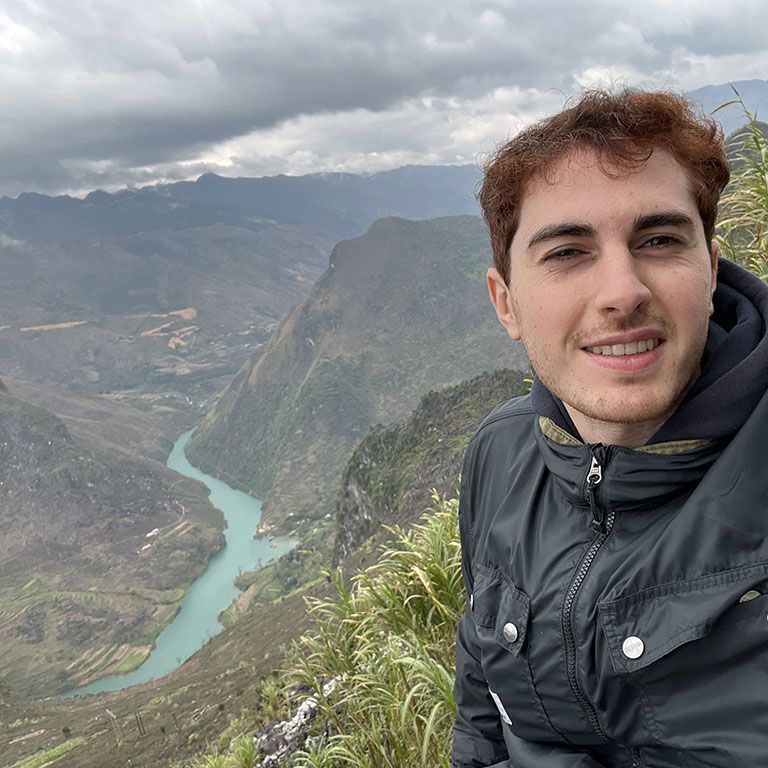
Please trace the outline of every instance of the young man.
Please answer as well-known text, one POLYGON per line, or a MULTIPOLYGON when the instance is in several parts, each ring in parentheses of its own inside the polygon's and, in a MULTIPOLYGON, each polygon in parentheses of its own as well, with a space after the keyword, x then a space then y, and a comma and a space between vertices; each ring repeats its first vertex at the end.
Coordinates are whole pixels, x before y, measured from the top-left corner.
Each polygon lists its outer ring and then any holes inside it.
POLYGON ((486 418, 471 442, 463 464, 460 509, 463 563, 468 601, 457 635, 456 717, 452 763, 455 768, 711 767, 732 768, 768 766, 768 397, 768 286, 744 270, 720 259, 713 235, 718 198, 730 175, 720 131, 678 95, 626 91, 588 93, 573 107, 526 130, 504 146, 487 165, 480 200, 491 233, 494 267, 488 271, 488 289, 499 319, 513 339, 523 340, 536 376, 530 395, 500 405, 486 418))

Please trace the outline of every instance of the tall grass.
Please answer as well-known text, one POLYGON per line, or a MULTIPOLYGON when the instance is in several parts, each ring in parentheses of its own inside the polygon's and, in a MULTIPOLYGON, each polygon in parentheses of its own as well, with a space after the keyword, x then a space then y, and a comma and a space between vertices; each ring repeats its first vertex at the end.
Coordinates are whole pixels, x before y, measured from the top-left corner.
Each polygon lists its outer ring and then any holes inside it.
POLYGON ((759 123, 755 114, 750 112, 740 97, 727 104, 738 103, 744 111, 746 123, 735 139, 736 144, 732 162, 732 175, 730 183, 721 199, 719 228, 721 233, 718 239, 724 256, 745 266, 764 280, 768 282, 768 139, 765 133, 765 126, 759 123))
POLYGON ((316 623, 314 632, 301 639, 294 651, 295 674, 300 682, 311 685, 319 704, 319 718, 326 734, 294 759, 293 765, 305 768, 448 768, 451 732, 455 709, 452 693, 454 666, 454 632, 465 602, 461 574, 456 501, 433 497, 437 509, 426 522, 407 532, 395 528, 396 542, 374 566, 356 576, 348 590, 339 575, 335 576, 337 597, 312 603, 309 609, 316 623), (332 694, 323 696, 323 686, 332 677, 338 681, 332 694))

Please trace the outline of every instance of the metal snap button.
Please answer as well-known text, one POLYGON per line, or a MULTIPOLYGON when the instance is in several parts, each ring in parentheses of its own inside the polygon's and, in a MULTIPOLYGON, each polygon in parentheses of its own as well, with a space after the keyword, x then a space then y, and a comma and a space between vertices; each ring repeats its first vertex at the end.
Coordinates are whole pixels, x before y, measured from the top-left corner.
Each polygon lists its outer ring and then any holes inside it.
POLYGON ((631 636, 625 639, 622 646, 622 650, 625 656, 630 659, 638 659, 644 652, 644 642, 639 637, 631 636))
POLYGON ((504 639, 508 642, 513 643, 517 641, 518 637, 518 629, 514 623, 508 622, 503 626, 502 632, 504 639))
POLYGON ((740 597, 739 603, 743 603, 748 602, 756 598, 761 597, 761 593, 756 590, 750 590, 740 597))

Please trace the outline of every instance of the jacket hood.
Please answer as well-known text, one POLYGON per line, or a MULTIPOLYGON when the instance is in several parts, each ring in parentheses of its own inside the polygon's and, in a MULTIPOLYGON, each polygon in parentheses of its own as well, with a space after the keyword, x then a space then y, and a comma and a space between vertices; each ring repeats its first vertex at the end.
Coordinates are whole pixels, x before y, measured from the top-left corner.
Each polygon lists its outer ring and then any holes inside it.
MULTIPOLYGON (((686 439, 720 440, 728 438, 738 431, 752 412, 768 386, 768 285, 742 267, 722 258, 718 261, 718 282, 713 301, 715 310, 710 322, 708 336, 701 364, 701 374, 674 413, 649 440, 648 445, 686 439)), ((531 403, 537 413, 548 418, 577 439, 581 438, 561 401, 549 392, 537 377, 531 391, 531 403)))

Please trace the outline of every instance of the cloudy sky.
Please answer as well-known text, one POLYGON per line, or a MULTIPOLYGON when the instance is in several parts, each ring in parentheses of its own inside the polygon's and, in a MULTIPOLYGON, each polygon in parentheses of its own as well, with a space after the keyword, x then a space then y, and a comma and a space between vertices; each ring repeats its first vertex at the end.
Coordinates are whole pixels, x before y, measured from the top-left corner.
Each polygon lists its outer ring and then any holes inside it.
POLYGON ((15 195, 26 190, 73 193, 194 177, 208 171, 231 175, 377 170, 409 163, 475 162, 496 143, 528 121, 561 107, 566 97, 582 86, 609 81, 690 89, 737 80, 768 77, 768 43, 765 0, 645 0, 641 2, 606 0, 390 0, 386 3, 361 0, 131 0, 4 0, 0 14, 0 103, 0 194, 15 195))

